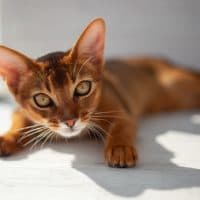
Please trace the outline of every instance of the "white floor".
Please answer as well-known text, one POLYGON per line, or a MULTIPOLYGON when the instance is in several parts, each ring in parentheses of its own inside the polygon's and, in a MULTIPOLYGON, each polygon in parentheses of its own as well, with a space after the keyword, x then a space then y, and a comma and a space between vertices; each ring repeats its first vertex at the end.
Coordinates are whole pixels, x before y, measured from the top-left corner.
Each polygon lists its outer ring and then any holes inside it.
MULTIPOLYGON (((137 145, 139 150, 140 160, 136 169, 118 169, 108 168, 104 163, 102 154, 103 150, 103 145, 95 141, 77 140, 64 145, 51 145, 43 149, 32 152, 27 151, 12 157, 4 159, 0 159, 0 198, 4 200, 8 200, 12 199, 17 200, 39 200, 43 199, 54 200, 67 200, 81 199, 88 200, 137 199, 159 200, 163 199, 200 200, 200 117, 197 112, 189 112, 169 114, 165 114, 145 119, 141 121, 137 145)), ((9 126, 10 106, 1 104, 0 107, 1 132, 9 126)))

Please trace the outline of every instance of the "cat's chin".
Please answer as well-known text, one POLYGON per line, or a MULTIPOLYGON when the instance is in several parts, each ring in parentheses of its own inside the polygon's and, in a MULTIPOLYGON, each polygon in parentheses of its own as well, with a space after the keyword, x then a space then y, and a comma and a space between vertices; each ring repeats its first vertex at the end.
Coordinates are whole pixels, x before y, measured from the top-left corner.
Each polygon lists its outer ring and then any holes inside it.
POLYGON ((61 123, 59 124, 59 128, 56 130, 57 134, 58 134, 63 137, 66 138, 70 138, 75 137, 81 134, 82 131, 86 128, 87 124, 83 123, 78 120, 74 127, 73 128, 69 128, 68 126, 63 123, 61 123))

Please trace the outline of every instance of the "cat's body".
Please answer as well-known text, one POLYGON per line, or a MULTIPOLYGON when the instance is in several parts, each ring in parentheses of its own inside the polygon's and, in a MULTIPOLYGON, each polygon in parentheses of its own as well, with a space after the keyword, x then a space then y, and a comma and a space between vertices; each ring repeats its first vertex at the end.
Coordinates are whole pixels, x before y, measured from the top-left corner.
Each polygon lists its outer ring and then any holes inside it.
POLYGON ((137 118, 145 114, 148 114, 166 111, 174 111, 178 110, 187 109, 198 108, 200 105, 199 99, 200 97, 200 91, 199 87, 200 79, 200 73, 192 70, 188 70, 183 66, 179 66, 168 60, 162 58, 148 57, 140 57, 136 58, 117 60, 107 61, 106 68, 109 74, 109 75, 105 77, 113 77, 115 80, 115 87, 118 87, 118 91, 121 101, 126 101, 126 110, 137 118))
POLYGON ((102 19, 97 19, 91 23, 81 36, 74 48, 66 52, 59 52, 46 55, 33 62, 28 58, 10 49, 3 47, 0 48, 0 74, 5 77, 9 88, 22 108, 14 113, 13 121, 13 125, 6 135, 0 138, 0 151, 2 156, 9 155, 14 153, 22 149, 28 144, 36 145, 40 142, 45 142, 57 135, 64 137, 73 137, 80 134, 95 133, 105 137, 105 159, 109 165, 117 167, 125 167, 134 166, 137 159, 137 155, 134 145, 138 119, 145 114, 167 111, 196 108, 200 108, 200 73, 194 72, 180 68, 174 64, 163 59, 151 58, 143 58, 112 60, 105 62, 105 69, 103 69, 103 52, 105 28, 102 19), (38 126, 37 123, 42 123, 42 126, 38 126))

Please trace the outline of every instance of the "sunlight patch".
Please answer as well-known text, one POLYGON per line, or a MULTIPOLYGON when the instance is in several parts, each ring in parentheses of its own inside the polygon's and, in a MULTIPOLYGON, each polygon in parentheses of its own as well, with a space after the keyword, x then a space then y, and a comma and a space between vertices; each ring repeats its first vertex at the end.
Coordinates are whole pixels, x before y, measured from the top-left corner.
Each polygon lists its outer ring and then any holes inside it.
POLYGON ((174 130, 170 130, 165 133, 157 137, 156 140, 158 143, 170 152, 173 153, 174 157, 171 160, 173 163, 179 166, 189 167, 194 168, 200 168, 200 156, 199 158, 198 153, 200 150, 200 143, 199 145, 200 136, 192 133, 190 133, 174 130))

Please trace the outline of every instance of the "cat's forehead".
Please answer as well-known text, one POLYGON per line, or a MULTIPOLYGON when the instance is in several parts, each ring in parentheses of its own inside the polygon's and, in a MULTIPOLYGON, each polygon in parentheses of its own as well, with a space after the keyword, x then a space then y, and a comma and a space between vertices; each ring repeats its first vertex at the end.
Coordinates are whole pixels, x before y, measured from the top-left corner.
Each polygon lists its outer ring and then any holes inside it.
POLYGON ((61 59, 65 56, 69 54, 69 50, 68 52, 64 52, 58 51, 60 52, 54 52, 46 54, 45 55, 38 58, 37 59, 38 62, 55 62, 61 59))
POLYGON ((71 68, 70 63, 65 62, 64 64, 63 59, 65 55, 66 57, 66 53, 62 52, 55 52, 43 56, 41 57, 36 60, 39 66, 39 70, 37 70, 35 71, 36 75, 36 79, 38 79, 38 82, 43 83, 50 82, 55 86, 60 87, 64 85, 68 82, 69 76, 71 73, 71 68))
POLYGON ((80 59, 71 61, 70 57, 68 56, 70 51, 66 52, 56 52, 48 54, 37 59, 37 61, 40 67, 40 70, 36 70, 37 75, 40 81, 38 82, 49 82, 57 88, 57 87, 61 87, 66 86, 66 84, 72 83, 76 83, 84 79, 89 79, 95 81, 99 80, 99 76, 100 74, 96 71, 95 67, 91 65, 92 64, 85 62, 89 59, 80 59))
POLYGON ((36 60, 40 66, 41 71, 43 71, 47 73, 53 73, 57 72, 60 73, 62 71, 69 71, 70 65, 70 63, 64 62, 63 63, 64 57, 67 55, 63 52, 55 52, 53 53, 52 53, 45 55, 41 57, 36 60))

